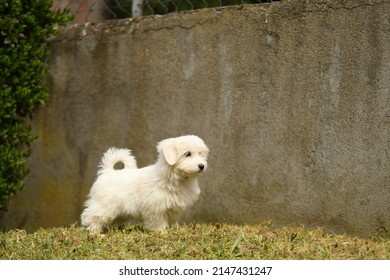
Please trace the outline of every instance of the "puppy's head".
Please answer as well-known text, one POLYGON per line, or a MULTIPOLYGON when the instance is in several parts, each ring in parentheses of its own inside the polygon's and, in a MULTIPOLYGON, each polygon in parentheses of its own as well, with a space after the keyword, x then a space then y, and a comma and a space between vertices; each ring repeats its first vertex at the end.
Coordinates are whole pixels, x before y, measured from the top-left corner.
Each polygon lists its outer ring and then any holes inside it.
POLYGON ((163 159, 168 166, 172 166, 177 173, 184 177, 193 177, 198 175, 207 169, 207 159, 209 150, 203 140, 196 136, 191 135, 188 135, 175 138, 170 138, 162 141, 158 144, 157 149, 159 153, 160 160, 163 159))

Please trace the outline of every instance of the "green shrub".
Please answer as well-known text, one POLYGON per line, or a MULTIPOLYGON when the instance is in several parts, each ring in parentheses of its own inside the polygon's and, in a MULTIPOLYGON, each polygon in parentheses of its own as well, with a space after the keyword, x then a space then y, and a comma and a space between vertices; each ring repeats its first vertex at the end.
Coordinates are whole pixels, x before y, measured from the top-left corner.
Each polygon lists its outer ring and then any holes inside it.
POLYGON ((44 103, 48 96, 48 90, 44 82, 44 78, 48 71, 46 61, 49 54, 48 38, 59 32, 59 27, 65 25, 71 18, 66 11, 51 11, 52 1, 48 0, 0 0, 0 160, 0 210, 6 210, 9 198, 18 190, 23 189, 23 180, 28 172, 25 163, 31 151, 30 144, 35 138, 31 133, 31 128, 26 121, 27 117, 31 118, 32 114, 44 103))

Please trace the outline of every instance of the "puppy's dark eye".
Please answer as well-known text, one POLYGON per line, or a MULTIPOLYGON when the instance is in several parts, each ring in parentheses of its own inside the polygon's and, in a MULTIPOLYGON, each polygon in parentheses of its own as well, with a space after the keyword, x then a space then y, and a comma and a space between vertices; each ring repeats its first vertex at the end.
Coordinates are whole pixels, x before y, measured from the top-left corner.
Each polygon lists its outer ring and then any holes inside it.
POLYGON ((191 152, 187 152, 183 155, 186 157, 190 157, 192 155, 191 152))

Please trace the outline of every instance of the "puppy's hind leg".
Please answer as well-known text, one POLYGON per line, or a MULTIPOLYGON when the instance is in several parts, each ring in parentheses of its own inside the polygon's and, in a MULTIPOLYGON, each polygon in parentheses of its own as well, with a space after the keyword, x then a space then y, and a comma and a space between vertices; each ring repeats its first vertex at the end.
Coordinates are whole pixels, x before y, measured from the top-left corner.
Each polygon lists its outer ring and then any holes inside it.
POLYGON ((81 224, 86 227, 88 231, 92 234, 99 233, 101 233, 108 223, 102 220, 100 217, 96 216, 88 216, 83 213, 81 217, 81 224))
POLYGON ((87 227, 88 231, 92 234, 97 234, 102 232, 103 230, 103 229, 102 225, 97 223, 92 223, 94 224, 91 224, 87 227))

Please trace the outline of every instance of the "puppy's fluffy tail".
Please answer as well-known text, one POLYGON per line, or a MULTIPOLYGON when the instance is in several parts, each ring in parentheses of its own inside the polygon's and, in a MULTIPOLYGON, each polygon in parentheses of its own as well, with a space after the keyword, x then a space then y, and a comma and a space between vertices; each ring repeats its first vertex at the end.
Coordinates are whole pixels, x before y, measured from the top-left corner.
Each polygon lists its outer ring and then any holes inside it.
POLYGON ((124 166, 124 168, 136 169, 137 167, 136 161, 134 157, 131 153, 131 151, 132 150, 119 148, 111 147, 104 154, 101 160, 98 171, 98 175, 102 174, 106 170, 114 170, 115 163, 122 162, 124 166))

